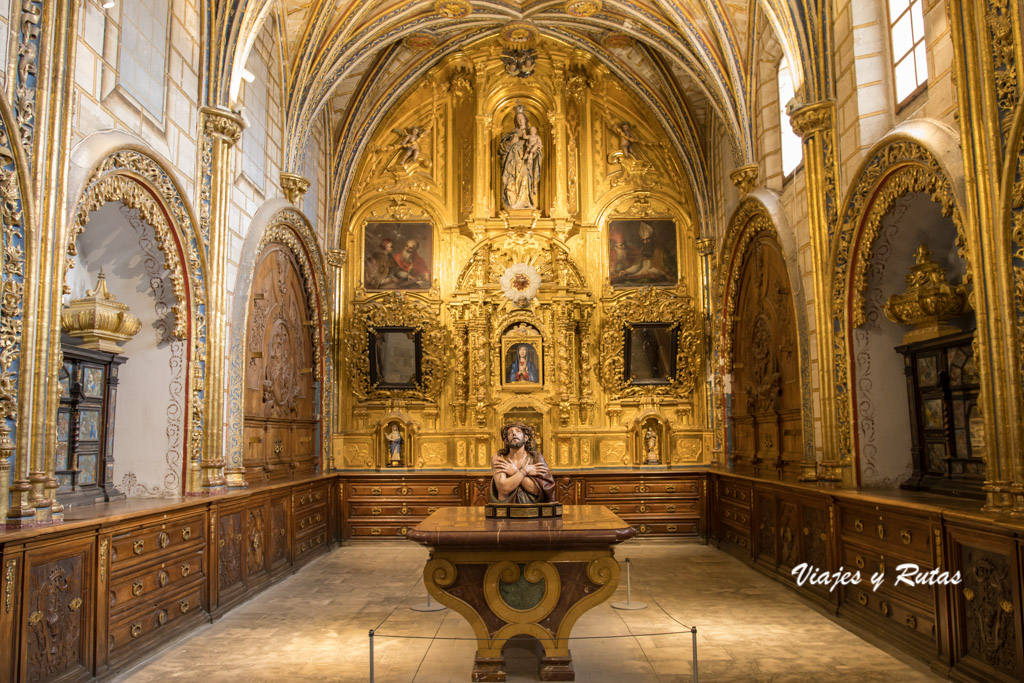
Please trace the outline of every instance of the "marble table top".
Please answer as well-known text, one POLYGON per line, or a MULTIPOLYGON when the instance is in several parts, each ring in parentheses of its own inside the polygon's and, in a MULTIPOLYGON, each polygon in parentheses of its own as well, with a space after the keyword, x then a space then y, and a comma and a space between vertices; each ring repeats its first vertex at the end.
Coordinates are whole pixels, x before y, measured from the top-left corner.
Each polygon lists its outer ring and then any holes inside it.
POLYGON ((486 519, 483 506, 467 507, 443 507, 408 532, 406 538, 430 547, 490 549, 564 549, 616 544, 634 537, 638 532, 603 505, 564 505, 562 518, 546 519, 486 519))

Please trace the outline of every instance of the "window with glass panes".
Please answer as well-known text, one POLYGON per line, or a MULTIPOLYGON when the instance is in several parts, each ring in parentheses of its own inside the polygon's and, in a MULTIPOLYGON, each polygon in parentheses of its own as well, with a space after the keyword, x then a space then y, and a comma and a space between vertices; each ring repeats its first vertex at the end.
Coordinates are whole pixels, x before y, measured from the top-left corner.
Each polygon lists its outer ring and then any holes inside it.
POLYGON ((787 59, 784 55, 779 65, 778 76, 779 105, 780 113, 781 151, 783 176, 787 178, 792 174, 802 161, 802 139, 793 130, 787 110, 787 104, 794 98, 795 90, 787 59))
POLYGON ((890 24, 891 47, 894 69, 894 81, 897 106, 902 104, 926 85, 928 73, 927 68, 923 12, 923 0, 888 0, 890 24))

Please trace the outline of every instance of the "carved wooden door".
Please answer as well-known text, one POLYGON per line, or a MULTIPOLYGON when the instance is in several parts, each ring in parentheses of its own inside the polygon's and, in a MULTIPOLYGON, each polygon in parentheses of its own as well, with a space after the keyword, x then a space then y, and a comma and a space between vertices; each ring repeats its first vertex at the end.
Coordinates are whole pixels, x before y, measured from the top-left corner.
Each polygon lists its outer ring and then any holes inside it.
POLYGON ((734 434, 733 455, 739 470, 758 473, 779 470, 783 478, 790 479, 797 477, 803 448, 798 344, 793 301, 785 264, 780 248, 773 238, 763 233, 751 241, 745 256, 737 298, 733 345, 734 357, 732 386, 734 397, 731 420, 734 434))
POLYGON ((246 480, 252 484, 278 481, 314 472, 317 465, 316 435, 318 425, 313 347, 309 308, 301 274, 291 250, 281 244, 271 242, 265 247, 254 272, 246 333, 244 419, 244 461, 246 480))

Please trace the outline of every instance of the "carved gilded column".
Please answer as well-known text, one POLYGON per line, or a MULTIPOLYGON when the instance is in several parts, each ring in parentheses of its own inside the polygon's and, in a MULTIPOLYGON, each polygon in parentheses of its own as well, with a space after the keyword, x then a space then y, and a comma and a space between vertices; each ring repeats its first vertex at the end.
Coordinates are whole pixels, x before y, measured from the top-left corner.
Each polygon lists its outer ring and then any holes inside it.
MULTIPOLYGON (((345 377, 343 357, 344 322, 343 315, 345 265, 347 261, 347 250, 334 249, 327 252, 326 261, 333 275, 332 290, 333 295, 331 310, 331 361, 334 370, 333 375, 337 379, 338 385, 337 390, 332 393, 335 404, 333 412, 335 418, 333 427, 333 431, 340 432, 343 428, 341 420, 341 398, 344 388, 340 386, 341 378, 345 377)), ((324 432, 325 438, 329 438, 331 430, 325 427, 324 432)))
POLYGON ((208 288, 206 301, 207 335, 204 446, 200 469, 199 492, 208 493, 217 492, 225 488, 224 459, 225 383, 227 340, 227 278, 228 218, 232 180, 230 151, 240 138, 244 125, 240 116, 226 109, 205 107, 201 110, 203 117, 203 134, 207 137, 210 149, 209 240, 207 247, 208 288))
POLYGON ((490 146, 488 142, 492 121, 491 115, 484 111, 484 99, 482 95, 485 91, 486 85, 486 66, 484 62, 475 64, 475 93, 476 99, 474 155, 473 172, 473 185, 474 189, 472 217, 479 221, 483 221, 491 216, 491 202, 489 177, 490 169, 490 146))
POLYGON ((954 52, 954 80, 957 96, 965 190, 964 226, 972 253, 972 303, 978 321, 973 348, 981 379, 979 402, 985 429, 986 499, 984 510, 1011 509, 1011 515, 1024 518, 1024 404, 1020 390, 1024 369, 1024 146, 1021 142, 1024 107, 1021 103, 1022 55, 1019 3, 997 0, 981 2, 950 0, 947 7, 954 52))
POLYGON ((572 304, 565 302, 554 306, 556 345, 557 396, 559 412, 559 427, 566 428, 570 426, 574 399, 574 371, 578 358, 575 341, 576 324, 572 314, 572 304))
POLYGON ((554 196, 549 211, 552 218, 566 218, 568 213, 567 202, 567 139, 565 105, 565 74, 566 64, 560 59, 555 69, 554 88, 555 111, 548 113, 548 120, 551 127, 553 154, 553 159, 548 172, 553 174, 554 180, 552 187, 554 191, 554 196))
POLYGON ((580 388, 579 401, 579 422, 584 425, 592 424, 595 406, 595 401, 592 387, 594 379, 592 375, 593 369, 593 362, 591 354, 591 333, 593 317, 593 305, 588 305, 580 308, 580 316, 578 329, 579 343, 579 384, 580 388))
POLYGON ((836 177, 834 124, 835 106, 832 101, 824 100, 790 111, 792 128, 803 140, 803 154, 808 212, 808 225, 812 256, 812 276, 814 288, 815 336, 817 356, 822 445, 819 480, 835 485, 844 482, 848 485, 855 485, 852 453, 842 453, 840 428, 846 429, 845 443, 851 443, 849 436, 851 425, 839 426, 837 418, 837 385, 845 386, 849 380, 844 369, 835 368, 833 361, 833 343, 830 288, 831 271, 829 266, 830 238, 836 226, 836 177))
POLYGON ((466 413, 469 391, 469 367, 467 355, 467 340, 469 333, 469 328, 466 319, 466 308, 462 305, 453 305, 449 307, 451 323, 454 335, 453 341, 454 355, 453 367, 454 379, 452 405, 455 420, 458 425, 465 425, 466 413))
POLYGON ((487 427, 487 420, 490 401, 489 393, 490 381, 490 312, 487 304, 474 304, 468 326, 469 336, 469 359, 471 383, 470 388, 470 402, 474 404, 473 417, 475 426, 482 428, 487 427))

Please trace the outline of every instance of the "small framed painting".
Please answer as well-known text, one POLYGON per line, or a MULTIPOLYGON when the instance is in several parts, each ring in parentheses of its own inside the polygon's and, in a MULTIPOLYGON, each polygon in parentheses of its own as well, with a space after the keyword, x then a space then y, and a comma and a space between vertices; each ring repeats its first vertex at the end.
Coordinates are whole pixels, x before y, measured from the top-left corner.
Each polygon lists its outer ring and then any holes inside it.
POLYGON ((676 351, 678 330, 676 325, 668 323, 635 323, 627 326, 625 333, 625 354, 624 373, 626 382, 633 385, 651 385, 670 384, 676 373, 676 351))
POLYGON ((432 283, 432 225, 425 222, 382 222, 366 224, 364 231, 364 260, 363 285, 366 290, 429 290, 432 283))
POLYGON ((609 223, 609 274, 610 284, 615 287, 671 286, 677 283, 677 255, 676 226, 674 221, 663 219, 614 220, 609 223))
POLYGON ((538 388, 544 383, 542 335, 535 328, 525 323, 509 329, 503 336, 501 344, 502 362, 502 383, 506 389, 523 390, 538 388))
POLYGON ((369 331, 369 357, 370 369, 369 376, 371 387, 378 389, 418 389, 421 383, 421 363, 422 357, 421 332, 418 328, 394 326, 374 328, 369 331))

